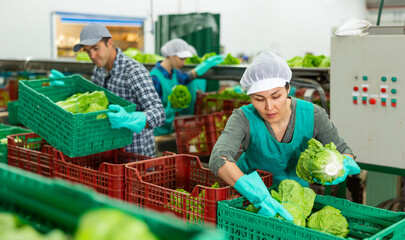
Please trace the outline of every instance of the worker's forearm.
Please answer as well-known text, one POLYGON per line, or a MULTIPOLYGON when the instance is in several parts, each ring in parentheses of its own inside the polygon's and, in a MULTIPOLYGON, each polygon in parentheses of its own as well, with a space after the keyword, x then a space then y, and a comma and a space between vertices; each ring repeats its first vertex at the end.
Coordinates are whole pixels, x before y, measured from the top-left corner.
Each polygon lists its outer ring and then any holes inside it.
POLYGON ((218 176, 228 184, 232 186, 233 187, 238 179, 245 174, 239 169, 235 163, 228 161, 226 161, 224 165, 219 168, 218 172, 218 176))

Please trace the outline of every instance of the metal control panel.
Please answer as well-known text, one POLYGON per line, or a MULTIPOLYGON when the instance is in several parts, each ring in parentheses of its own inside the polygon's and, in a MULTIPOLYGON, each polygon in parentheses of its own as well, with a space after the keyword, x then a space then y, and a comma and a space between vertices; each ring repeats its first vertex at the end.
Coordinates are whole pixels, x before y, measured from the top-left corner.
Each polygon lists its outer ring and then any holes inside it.
POLYGON ((330 88, 331 104, 330 115, 332 121, 338 129, 339 133, 345 140, 357 156, 357 161, 363 163, 402 169, 405 169, 405 37, 403 27, 394 33, 384 34, 384 28, 374 27, 368 36, 332 37, 331 48, 331 65, 330 88))

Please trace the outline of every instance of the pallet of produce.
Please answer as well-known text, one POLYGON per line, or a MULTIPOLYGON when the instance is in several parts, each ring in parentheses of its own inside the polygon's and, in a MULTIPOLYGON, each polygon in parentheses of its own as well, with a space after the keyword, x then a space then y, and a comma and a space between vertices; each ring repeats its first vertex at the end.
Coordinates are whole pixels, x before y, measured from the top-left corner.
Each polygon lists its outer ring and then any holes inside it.
POLYGON ((108 104, 117 104, 123 107, 127 112, 131 112, 135 111, 136 105, 113 94, 109 91, 85 79, 79 75, 72 75, 57 80, 64 82, 65 86, 52 86, 49 79, 35 80, 28 81, 24 80, 19 82, 19 110, 18 115, 19 121, 42 137, 49 143, 70 157, 84 156, 123 147, 131 143, 133 139, 133 133, 129 130, 125 128, 119 129, 112 129, 105 113, 112 111, 108 109, 108 104))
POLYGON ((273 198, 280 202, 292 215, 294 219, 293 223, 278 216, 274 217, 265 217, 257 214, 258 209, 243 197, 226 201, 222 201, 218 203, 218 228, 224 231, 227 239, 268 239, 291 240, 311 239, 312 240, 322 240, 327 239, 336 240, 344 238, 353 239, 366 239, 370 240, 385 239, 405 239, 405 213, 401 212, 394 212, 369 206, 353 203, 345 199, 328 196, 316 195, 311 189, 302 187, 296 182, 292 180, 283 180, 278 187, 278 192, 273 188, 269 189, 273 198))
POLYGON ((8 162, 7 157, 7 136, 10 135, 24 133, 32 132, 31 130, 24 128, 19 127, 0 124, 0 163, 6 163, 8 162))
MULTIPOLYGON (((190 223, 200 224, 217 223, 217 202, 222 200, 231 199, 241 195, 214 174, 208 169, 203 167, 198 157, 190 155, 178 154, 179 155, 168 156, 132 163, 126 165, 126 201, 148 208, 154 209, 159 211, 170 212, 190 223), (147 170, 150 168, 154 168, 153 172, 147 170)), ((272 174, 267 172, 258 171, 267 187, 272 185, 272 174)))
POLYGON ((7 146, 8 152, 8 165, 14 166, 24 170, 48 177, 53 177, 53 165, 52 167, 53 150, 54 148, 47 143, 44 139, 35 133, 25 133, 12 135, 7 136, 8 142, 7 146))
POLYGON ((71 158, 64 154, 60 151, 55 149, 53 157, 53 174, 55 178, 62 178, 72 182, 74 182, 86 185, 94 189, 98 192, 111 197, 124 200, 125 196, 125 164, 143 160, 150 159, 150 157, 140 155, 132 153, 126 152, 124 148, 121 148, 91 155, 71 158))
POLYGON ((220 240, 224 237, 213 228, 198 226, 188 226, 178 219, 152 211, 144 209, 101 195, 89 188, 78 184, 72 184, 61 179, 50 179, 15 168, 4 164, 0 164, 0 211, 10 213, 1 218, 0 225, 0 239, 21 239, 96 240, 140 239, 147 240, 220 240), (35 228, 35 232, 31 227, 35 228), (7 234, 5 238, 3 234, 7 234))

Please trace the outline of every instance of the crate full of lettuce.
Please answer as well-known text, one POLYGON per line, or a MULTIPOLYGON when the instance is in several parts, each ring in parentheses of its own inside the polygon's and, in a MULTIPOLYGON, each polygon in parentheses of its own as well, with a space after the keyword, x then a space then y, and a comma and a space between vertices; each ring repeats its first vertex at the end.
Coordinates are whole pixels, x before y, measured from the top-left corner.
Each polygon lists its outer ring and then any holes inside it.
POLYGON ((28 81, 25 80, 19 81, 19 120, 26 126, 42 137, 50 144, 63 152, 70 157, 84 156, 123 147, 132 143, 133 135, 131 131, 127 129, 112 129, 108 119, 106 117, 106 113, 110 111, 106 107, 111 104, 116 104, 121 106, 128 112, 134 112, 136 105, 115 95, 106 89, 99 86, 85 79, 79 75, 72 75, 57 80, 65 82, 65 86, 50 86, 49 79, 32 80, 28 81))
POLYGON ((336 240, 344 238, 351 239, 366 239, 370 240, 385 239, 404 239, 405 233, 405 213, 401 212, 395 212, 354 203, 344 199, 328 196, 316 195, 311 189, 303 187, 298 183, 293 180, 285 180, 280 183, 277 192, 275 188, 269 189, 273 198, 281 203, 291 214, 294 218, 293 222, 288 221, 277 215, 274 217, 265 217, 257 214, 258 209, 243 197, 218 203, 218 228, 224 231, 227 239, 262 239, 297 240, 301 239, 322 240, 326 239, 336 240))

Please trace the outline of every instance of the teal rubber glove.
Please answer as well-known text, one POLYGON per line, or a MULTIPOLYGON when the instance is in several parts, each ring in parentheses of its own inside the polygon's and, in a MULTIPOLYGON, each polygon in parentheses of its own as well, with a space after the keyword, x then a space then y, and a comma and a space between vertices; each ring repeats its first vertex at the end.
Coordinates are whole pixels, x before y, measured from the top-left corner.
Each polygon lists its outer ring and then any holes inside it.
POLYGON ((124 108, 118 105, 109 105, 109 109, 117 112, 108 112, 107 115, 112 127, 117 129, 122 128, 127 128, 131 130, 133 132, 139 133, 145 128, 146 124, 146 117, 145 113, 141 112, 137 112, 127 113, 124 108))
MULTIPOLYGON (((51 74, 49 74, 49 79, 60 79, 65 77, 64 74, 57 70, 53 69, 51 70, 51 74)), ((50 86, 64 86, 65 84, 65 82, 60 80, 55 80, 50 82, 50 86)))
POLYGON ((224 61, 224 57, 220 55, 216 55, 210 57, 206 60, 200 64, 195 67, 195 70, 198 76, 201 76, 211 68, 223 62, 224 61))
MULTIPOLYGON (((352 175, 359 174, 361 171, 360 167, 357 164, 354 160, 354 159, 349 156, 345 155, 343 155, 344 159, 343 160, 343 165, 344 175, 334 180, 334 181, 330 183, 328 182, 323 184, 325 185, 336 185, 340 183, 345 181, 348 175, 352 175)), ((315 182, 321 184, 322 184, 321 182, 316 179, 314 179, 315 182)))
POLYGON ((239 178, 236 182, 234 187, 238 192, 244 196, 257 208, 259 208, 258 214, 268 217, 274 217, 277 213, 281 215, 280 216, 289 221, 293 221, 294 220, 291 214, 278 202, 272 198, 267 188, 260 177, 256 171, 248 175, 245 175, 239 178))

